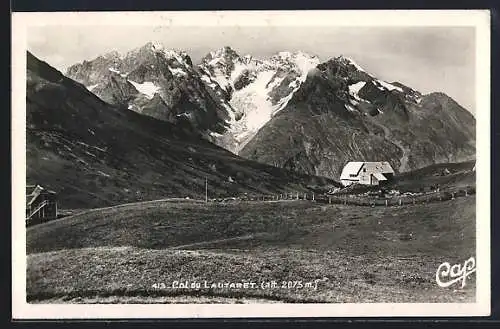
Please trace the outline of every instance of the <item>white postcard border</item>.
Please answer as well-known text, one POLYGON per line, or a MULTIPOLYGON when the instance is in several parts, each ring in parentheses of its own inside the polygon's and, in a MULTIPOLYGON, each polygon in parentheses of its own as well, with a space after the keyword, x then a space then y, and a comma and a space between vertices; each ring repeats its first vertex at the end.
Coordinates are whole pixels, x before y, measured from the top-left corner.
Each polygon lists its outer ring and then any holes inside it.
POLYGON ((430 316, 485 316, 490 314, 490 147, 490 12, 486 10, 397 10, 365 11, 305 11, 189 12, 95 12, 13 13, 12 20, 12 213, 12 317, 16 319, 152 318, 287 317, 341 317, 430 316), (477 269, 476 303, 416 303, 272 304, 225 305, 213 304, 186 304, 152 305, 130 304, 108 305, 26 304, 26 233, 24 215, 26 152, 26 32, 28 27, 51 25, 59 26, 78 25, 124 25, 227 26, 263 26, 270 25, 293 26, 385 26, 389 27, 406 26, 470 26, 476 28, 476 141, 477 145, 476 166, 477 183, 476 188, 476 257, 477 269))

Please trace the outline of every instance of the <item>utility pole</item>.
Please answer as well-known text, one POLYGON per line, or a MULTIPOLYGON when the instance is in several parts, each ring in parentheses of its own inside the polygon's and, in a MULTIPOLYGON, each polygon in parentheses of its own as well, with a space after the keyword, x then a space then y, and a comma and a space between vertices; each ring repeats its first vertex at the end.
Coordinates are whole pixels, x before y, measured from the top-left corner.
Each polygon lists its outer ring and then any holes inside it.
POLYGON ((205 181, 205 202, 208 202, 208 181, 206 176, 205 181))

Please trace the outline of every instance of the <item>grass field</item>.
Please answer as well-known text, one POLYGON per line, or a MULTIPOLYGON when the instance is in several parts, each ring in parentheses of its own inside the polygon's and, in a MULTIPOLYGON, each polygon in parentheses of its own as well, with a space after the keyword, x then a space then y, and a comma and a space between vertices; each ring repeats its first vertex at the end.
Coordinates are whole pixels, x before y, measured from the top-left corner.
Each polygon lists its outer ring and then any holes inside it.
POLYGON ((27 272, 27 293, 29 302, 112 303, 165 303, 220 302, 225 303, 292 302, 470 302, 475 300, 475 279, 471 275, 464 290, 458 287, 440 288, 435 281, 435 273, 441 262, 461 263, 475 254, 475 197, 471 196, 427 205, 373 208, 338 205, 323 205, 306 201, 206 203, 190 201, 171 201, 153 202, 92 211, 29 228, 27 232, 28 267, 27 272), (204 287, 205 283, 253 281, 258 287, 253 289, 238 287, 204 287), (187 281, 201 283, 200 289, 172 289, 172 282, 187 281), (276 281, 277 287, 260 286, 262 282, 276 281), (280 287, 284 280, 286 288, 280 287))

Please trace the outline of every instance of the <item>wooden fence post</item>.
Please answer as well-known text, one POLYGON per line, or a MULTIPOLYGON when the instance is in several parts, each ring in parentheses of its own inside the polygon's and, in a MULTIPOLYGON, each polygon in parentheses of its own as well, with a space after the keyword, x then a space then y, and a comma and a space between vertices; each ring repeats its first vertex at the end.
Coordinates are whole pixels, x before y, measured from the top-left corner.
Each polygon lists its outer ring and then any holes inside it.
POLYGON ((388 200, 386 198, 385 203, 386 208, 388 205, 388 200))
POLYGON ((312 201, 315 201, 315 195, 313 191, 312 197, 312 201))
POLYGON ((403 205, 402 204, 402 200, 400 198, 399 200, 399 206, 403 205))
POLYGON ((467 198, 467 190, 465 190, 465 195, 467 198))

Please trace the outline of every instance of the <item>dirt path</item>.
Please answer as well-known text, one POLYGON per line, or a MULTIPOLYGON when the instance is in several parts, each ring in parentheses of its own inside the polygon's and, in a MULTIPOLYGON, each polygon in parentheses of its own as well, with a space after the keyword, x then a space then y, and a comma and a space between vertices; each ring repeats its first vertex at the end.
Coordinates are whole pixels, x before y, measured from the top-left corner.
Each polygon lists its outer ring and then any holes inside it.
POLYGON ((211 240, 207 241, 196 242, 194 243, 175 246, 168 249, 183 249, 195 247, 202 247, 204 246, 213 244, 229 242, 238 241, 250 240, 254 238, 269 235, 269 233, 263 233, 248 234, 246 235, 229 238, 211 240))
POLYGON ((115 205, 111 206, 95 208, 83 209, 78 209, 78 211, 70 215, 53 220, 46 223, 54 223, 62 221, 66 221, 70 219, 91 213, 109 210, 123 208, 121 207, 146 205, 163 202, 168 202, 205 203, 205 200, 194 199, 172 198, 166 198, 162 199, 158 199, 145 201, 132 202, 115 205))

